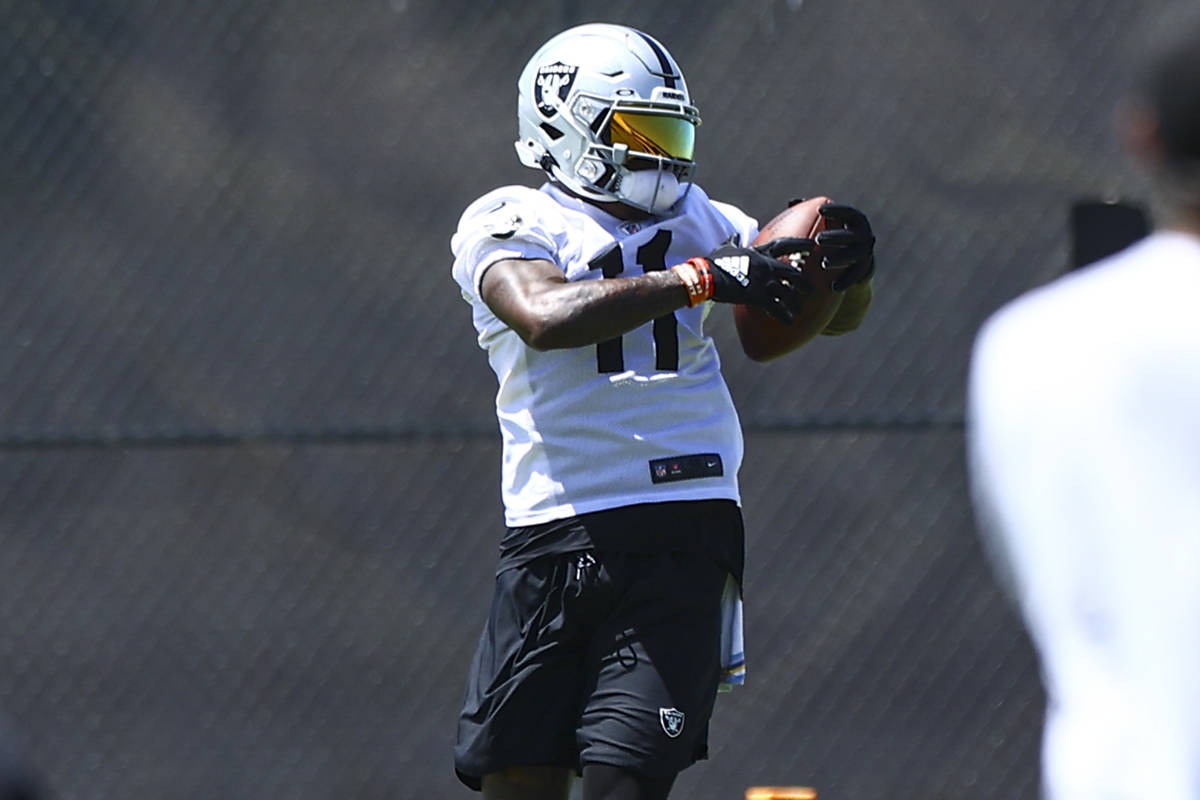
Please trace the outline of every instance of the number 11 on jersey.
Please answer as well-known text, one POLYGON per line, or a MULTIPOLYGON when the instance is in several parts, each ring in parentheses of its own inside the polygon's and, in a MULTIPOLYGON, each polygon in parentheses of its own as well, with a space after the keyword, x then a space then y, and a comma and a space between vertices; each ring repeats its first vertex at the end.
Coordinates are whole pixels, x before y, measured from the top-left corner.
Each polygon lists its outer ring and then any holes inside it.
MULTIPOLYGON (((679 366, 679 349, 677 323, 674 313, 655 318, 652 324, 655 354, 655 368, 660 371, 677 371, 679 366)), ((636 250, 636 261, 646 273, 666 269, 666 256, 672 237, 670 230, 660 229, 650 240, 636 250)), ((622 337, 597 343, 597 368, 600 373, 617 373, 625 371, 622 337)), ((594 269, 600 269, 605 279, 618 277, 624 270, 623 255, 619 246, 614 245, 590 261, 589 266, 594 269)))

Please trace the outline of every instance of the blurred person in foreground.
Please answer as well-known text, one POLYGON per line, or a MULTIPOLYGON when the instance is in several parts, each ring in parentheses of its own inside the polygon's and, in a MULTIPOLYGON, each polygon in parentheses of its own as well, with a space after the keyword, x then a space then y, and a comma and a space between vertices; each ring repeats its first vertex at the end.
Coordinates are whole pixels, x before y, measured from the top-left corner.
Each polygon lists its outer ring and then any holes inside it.
MULTIPOLYGON (((542 171, 547 182, 537 189, 509 185, 486 194, 465 210, 453 239, 454 274, 499 384, 496 406, 503 442, 502 491, 507 529, 502 539, 491 608, 469 675, 454 758, 459 778, 487 798, 566 799, 574 773, 581 774, 584 800, 650 800, 667 797, 678 772, 706 756, 708 723, 721 682, 740 683, 743 532, 737 476, 743 449, 741 429, 705 322, 715 303, 749 304, 787 322, 799 308, 806 282, 800 270, 774 256, 813 250, 811 239, 787 239, 752 248, 758 223, 734 206, 714 201, 691 180, 697 113, 677 62, 655 38, 629 27, 596 23, 564 31, 539 48, 518 78, 518 154, 525 165, 542 171)), ((820 234, 827 267, 837 269, 836 291, 869 292, 874 240, 865 216, 849 206, 828 205, 822 212, 835 230, 820 234)), ((860 303, 853 319, 834 319, 840 331, 856 328, 867 305, 860 303)))
POLYGON ((968 389, 968 456, 981 531, 1005 583, 1013 590, 1041 661, 1047 704, 1042 753, 1043 792, 1051 800, 1200 798, 1200 315, 1195 307, 1200 296, 1200 12, 1192 7, 1164 21, 1140 55, 1134 88, 1116 115, 1123 138, 1155 186, 1158 227, 1151 235, 1121 252, 1011 301, 984 324, 975 344, 968 389))

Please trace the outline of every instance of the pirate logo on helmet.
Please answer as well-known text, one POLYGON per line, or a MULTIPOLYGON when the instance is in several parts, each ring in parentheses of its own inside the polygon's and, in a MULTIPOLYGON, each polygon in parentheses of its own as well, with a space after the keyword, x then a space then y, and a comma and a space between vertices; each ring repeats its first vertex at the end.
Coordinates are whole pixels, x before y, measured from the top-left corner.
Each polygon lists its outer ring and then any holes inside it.
POLYGON ((578 70, 578 66, 566 65, 560 61, 541 66, 535 75, 534 98, 537 109, 544 116, 548 118, 555 116, 566 101, 578 70))

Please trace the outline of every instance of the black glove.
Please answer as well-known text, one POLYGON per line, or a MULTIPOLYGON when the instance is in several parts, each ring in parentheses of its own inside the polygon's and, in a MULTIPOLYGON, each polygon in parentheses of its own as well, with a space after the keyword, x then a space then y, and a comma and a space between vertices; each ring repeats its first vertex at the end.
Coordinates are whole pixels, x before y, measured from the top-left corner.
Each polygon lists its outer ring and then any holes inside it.
POLYGON ((812 285, 798 268, 778 258, 785 255, 798 255, 803 258, 813 251, 815 243, 808 238, 779 238, 755 247, 738 246, 734 237, 712 251, 704 260, 709 265, 713 283, 712 299, 717 302, 737 303, 760 307, 785 324, 790 324, 800 309, 801 293, 812 289, 812 285))
POLYGON ((824 268, 841 272, 830 284, 835 291, 843 291, 854 285, 871 280, 875 268, 873 251, 875 240, 870 224, 865 214, 850 205, 827 203, 820 207, 819 211, 826 221, 827 229, 817 234, 816 241, 822 251, 824 268))

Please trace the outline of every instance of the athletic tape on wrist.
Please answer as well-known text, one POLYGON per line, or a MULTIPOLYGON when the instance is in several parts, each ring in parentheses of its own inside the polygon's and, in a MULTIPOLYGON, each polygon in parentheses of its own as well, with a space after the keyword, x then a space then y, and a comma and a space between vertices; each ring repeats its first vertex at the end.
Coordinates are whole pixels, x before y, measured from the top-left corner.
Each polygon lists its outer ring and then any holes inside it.
POLYGON ((711 287, 712 281, 711 274, 707 274, 707 263, 704 264, 705 272, 701 271, 695 262, 703 260, 697 259, 689 259, 689 261, 674 266, 670 269, 679 277, 687 292, 689 306, 693 307, 711 298, 711 287))

